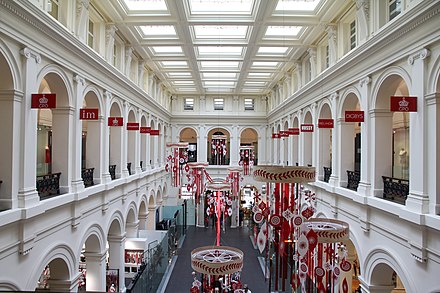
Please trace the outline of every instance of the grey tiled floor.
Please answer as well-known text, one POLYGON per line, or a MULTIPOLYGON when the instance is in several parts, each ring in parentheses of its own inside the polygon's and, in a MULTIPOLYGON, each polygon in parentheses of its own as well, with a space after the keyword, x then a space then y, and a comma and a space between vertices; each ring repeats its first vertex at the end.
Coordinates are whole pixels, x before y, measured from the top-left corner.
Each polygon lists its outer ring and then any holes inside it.
MULTIPOLYGON (((215 231, 212 227, 204 228, 189 227, 186 236, 183 246, 178 252, 178 258, 165 291, 167 293, 188 293, 192 283, 192 270, 190 262, 190 254, 192 250, 200 246, 215 245, 215 231)), ((243 284, 248 284, 252 293, 259 293, 268 292, 268 282, 265 282, 264 276, 260 265, 257 258, 257 251, 252 246, 247 227, 242 228, 228 229, 221 234, 221 245, 235 247, 243 251, 244 255, 244 264, 241 276, 241 280, 243 284)))

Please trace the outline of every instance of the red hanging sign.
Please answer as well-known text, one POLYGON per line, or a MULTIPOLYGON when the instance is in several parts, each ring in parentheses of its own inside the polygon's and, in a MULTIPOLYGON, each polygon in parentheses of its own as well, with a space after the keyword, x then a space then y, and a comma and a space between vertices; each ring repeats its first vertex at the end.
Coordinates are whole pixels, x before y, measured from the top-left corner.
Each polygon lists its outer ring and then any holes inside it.
POLYGON ((390 99, 390 111, 395 112, 417 112, 417 97, 394 96, 393 96, 391 96, 390 99))
POLYGON ((150 135, 155 136, 159 136, 160 132, 159 130, 155 130, 151 129, 150 131, 150 135))
POLYGON ((135 131, 139 130, 139 123, 132 122, 128 122, 127 125, 127 130, 135 130, 135 131))
POLYGON ((318 128, 333 128, 334 126, 334 120, 332 119, 318 119, 318 128))
POLYGON ((31 108, 43 109, 47 109, 56 108, 56 94, 52 93, 46 93, 44 94, 32 94, 31 97, 31 108))
POLYGON ((282 137, 288 137, 289 135, 289 131, 288 130, 284 130, 279 132, 281 138, 282 137))
POLYGON ((272 138, 277 139, 281 138, 281 137, 280 133, 273 133, 272 136, 272 138))
POLYGON ((300 131, 299 128, 289 128, 289 135, 299 135, 300 131))
POLYGON ((98 120, 98 113, 99 109, 91 108, 83 108, 81 109, 80 110, 80 120, 98 120))
POLYGON ((312 124, 301 124, 301 132, 313 132, 314 130, 314 125, 312 124))
POLYGON ((345 122, 364 122, 364 111, 345 111, 345 122))
POLYGON ((109 117, 108 120, 108 126, 123 126, 123 117, 109 117))
POLYGON ((151 130, 151 127, 140 127, 140 133, 143 134, 149 134, 151 130))

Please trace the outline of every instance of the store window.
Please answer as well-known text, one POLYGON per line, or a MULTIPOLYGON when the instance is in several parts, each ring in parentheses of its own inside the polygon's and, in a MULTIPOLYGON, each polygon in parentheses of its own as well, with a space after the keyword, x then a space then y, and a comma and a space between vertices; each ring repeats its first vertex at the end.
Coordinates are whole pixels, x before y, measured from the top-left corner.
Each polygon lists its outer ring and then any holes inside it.
POLYGON ((401 13, 401 6, 402 8, 401 0, 389 0, 389 19, 390 21, 395 18, 395 17, 401 13))
POLYGON ((214 110, 224 110, 224 99, 222 98, 215 98, 214 101, 214 110))
POLYGON ((194 110, 194 98, 185 98, 184 101, 184 110, 194 110))
POLYGON ((254 99, 252 98, 245 98, 244 100, 244 104, 245 110, 250 110, 248 111, 254 110, 254 99))

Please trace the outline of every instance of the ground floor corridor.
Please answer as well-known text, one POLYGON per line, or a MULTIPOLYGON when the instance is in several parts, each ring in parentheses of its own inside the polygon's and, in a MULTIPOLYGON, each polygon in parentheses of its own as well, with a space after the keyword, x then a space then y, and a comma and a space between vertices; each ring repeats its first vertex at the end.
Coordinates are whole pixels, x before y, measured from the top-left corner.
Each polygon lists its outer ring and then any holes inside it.
MULTIPOLYGON (((188 293, 193 281, 191 263, 190 259, 192 250, 198 247, 211 245, 215 245, 216 237, 216 232, 214 228, 203 228, 189 227, 186 234, 182 247, 178 251, 177 258, 167 285, 164 292, 169 293, 188 293)), ((243 251, 244 255, 244 263, 241 278, 242 284, 248 284, 249 288, 253 293, 268 292, 269 282, 265 280, 262 268, 258 260, 258 250, 254 248, 249 233, 248 227, 242 227, 233 229, 226 229, 226 231, 222 231, 221 238, 221 245, 234 247, 243 251)))

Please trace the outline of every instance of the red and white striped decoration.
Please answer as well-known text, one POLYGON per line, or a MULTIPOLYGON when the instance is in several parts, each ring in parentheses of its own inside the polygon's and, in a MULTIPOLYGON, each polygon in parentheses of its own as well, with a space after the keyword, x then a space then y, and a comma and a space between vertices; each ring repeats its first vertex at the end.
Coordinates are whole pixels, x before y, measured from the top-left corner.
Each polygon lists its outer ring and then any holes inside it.
POLYGON ((188 142, 182 142, 178 143, 170 143, 166 145, 171 149, 169 154, 167 157, 167 163, 164 169, 171 174, 171 183, 173 187, 179 187, 181 184, 181 180, 182 166, 187 163, 188 153, 187 148, 188 150, 188 142))
POLYGON ((239 165, 243 167, 243 173, 245 176, 253 174, 252 173, 252 168, 254 165, 255 156, 254 151, 254 147, 252 146, 240 146, 240 158, 239 165))

